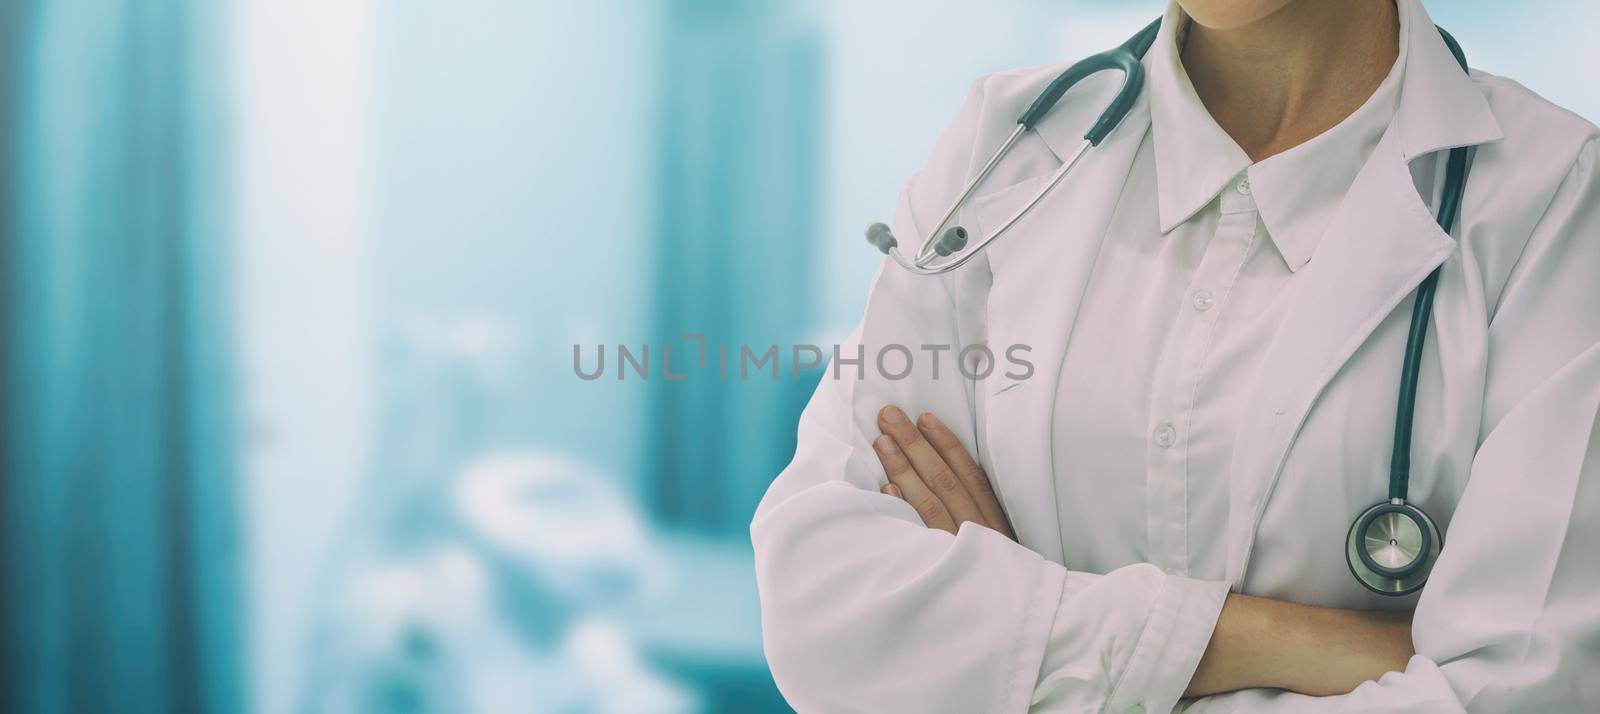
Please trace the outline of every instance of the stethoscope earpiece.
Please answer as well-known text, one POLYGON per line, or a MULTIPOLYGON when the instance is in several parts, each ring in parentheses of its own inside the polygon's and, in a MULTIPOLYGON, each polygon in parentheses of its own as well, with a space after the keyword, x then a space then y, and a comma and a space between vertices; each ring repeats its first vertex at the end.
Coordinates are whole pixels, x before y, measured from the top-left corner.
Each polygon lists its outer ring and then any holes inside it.
MULTIPOLYGON (((958 225, 947 228, 933 244, 933 250, 939 257, 947 257, 964 249, 970 236, 964 227, 958 225)), ((887 254, 899 244, 888 225, 881 222, 875 222, 868 226, 865 233, 866 240, 881 252, 887 254)))
POLYGON ((968 239, 968 232, 962 226, 952 226, 942 234, 935 248, 936 253, 942 258, 959 252, 966 246, 968 239))
POLYGON ((875 222, 868 226, 865 233, 866 240, 881 252, 887 255, 891 250, 897 246, 897 242, 890 229, 885 223, 875 222))

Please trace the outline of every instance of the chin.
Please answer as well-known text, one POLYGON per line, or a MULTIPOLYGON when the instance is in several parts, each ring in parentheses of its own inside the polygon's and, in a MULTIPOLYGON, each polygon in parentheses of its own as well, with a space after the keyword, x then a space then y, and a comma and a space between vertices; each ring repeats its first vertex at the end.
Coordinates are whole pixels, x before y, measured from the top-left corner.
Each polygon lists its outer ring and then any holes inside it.
POLYGON ((1249 25, 1278 11, 1296 0, 1178 0, 1180 6, 1192 20, 1205 28, 1219 30, 1229 30, 1249 25))

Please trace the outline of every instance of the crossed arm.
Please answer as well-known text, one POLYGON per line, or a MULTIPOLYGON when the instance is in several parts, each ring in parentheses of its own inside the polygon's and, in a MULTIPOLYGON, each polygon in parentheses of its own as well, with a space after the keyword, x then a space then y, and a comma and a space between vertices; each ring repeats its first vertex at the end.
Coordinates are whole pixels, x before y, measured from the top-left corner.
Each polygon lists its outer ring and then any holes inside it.
MULTIPOLYGON (((1341 694, 1391 671, 1402 671, 1413 653, 1409 615, 1324 608, 1229 593, 1208 645, 1184 695, 1198 696, 1255 687, 1279 688, 1315 696, 1341 694)), ((923 414, 914 422, 892 404, 878 412, 879 435, 872 445, 889 478, 881 491, 910 503, 928 527, 955 533, 963 522, 971 521, 1015 540, 1014 533, 985 474, 952 431, 930 413, 923 414)))

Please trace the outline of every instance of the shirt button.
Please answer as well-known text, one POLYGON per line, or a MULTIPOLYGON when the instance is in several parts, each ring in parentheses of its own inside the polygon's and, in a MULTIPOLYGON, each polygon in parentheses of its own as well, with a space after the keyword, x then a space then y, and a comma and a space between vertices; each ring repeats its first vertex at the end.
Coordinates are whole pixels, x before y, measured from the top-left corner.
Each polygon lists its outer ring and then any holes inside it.
POLYGON ((1153 435, 1154 442, 1160 447, 1165 448, 1172 446, 1175 441, 1176 431, 1172 424, 1168 423, 1163 423, 1156 428, 1153 435))
POLYGON ((1251 186, 1248 176, 1247 176, 1240 179, 1236 186, 1237 193, 1247 196, 1251 194, 1251 186))
POLYGON ((1192 300, 1194 308, 1198 311, 1207 311, 1215 305, 1215 299, 1213 293, 1208 290, 1202 290, 1195 293, 1192 300))

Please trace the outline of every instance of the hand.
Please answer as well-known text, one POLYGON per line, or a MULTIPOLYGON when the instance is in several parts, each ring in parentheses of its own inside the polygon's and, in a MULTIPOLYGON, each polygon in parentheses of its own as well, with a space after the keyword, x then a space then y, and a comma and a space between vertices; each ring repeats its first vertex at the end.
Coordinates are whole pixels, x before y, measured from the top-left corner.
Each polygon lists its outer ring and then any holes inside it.
POLYGON ((898 407, 889 404, 878 413, 878 425, 882 435, 874 441, 874 448, 890 480, 880 489, 883 493, 906 501, 917 511, 926 526, 956 534, 961 523, 970 521, 994 530, 1015 541, 1016 537, 986 475, 953 432, 931 413, 923 413, 914 425, 898 407))

